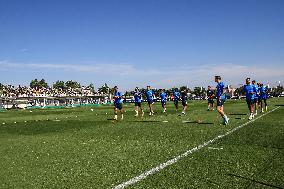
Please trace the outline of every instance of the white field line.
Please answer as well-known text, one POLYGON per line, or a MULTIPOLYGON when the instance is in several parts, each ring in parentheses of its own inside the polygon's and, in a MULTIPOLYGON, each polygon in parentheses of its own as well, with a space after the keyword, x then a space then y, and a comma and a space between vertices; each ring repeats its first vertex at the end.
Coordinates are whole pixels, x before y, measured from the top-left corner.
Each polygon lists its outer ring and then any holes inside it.
POLYGON ((220 135, 189 150, 180 155, 177 156, 163 163, 162 163, 156 167, 153 168, 139 175, 134 177, 129 180, 118 185, 112 188, 117 189, 121 189, 125 188, 130 185, 134 184, 144 179, 149 176, 154 174, 175 163, 181 159, 188 156, 194 152, 199 150, 207 146, 224 137, 228 135, 253 122, 270 113, 274 111, 279 108, 279 106, 262 115, 239 126, 236 127, 231 130, 228 131, 224 134, 220 135))

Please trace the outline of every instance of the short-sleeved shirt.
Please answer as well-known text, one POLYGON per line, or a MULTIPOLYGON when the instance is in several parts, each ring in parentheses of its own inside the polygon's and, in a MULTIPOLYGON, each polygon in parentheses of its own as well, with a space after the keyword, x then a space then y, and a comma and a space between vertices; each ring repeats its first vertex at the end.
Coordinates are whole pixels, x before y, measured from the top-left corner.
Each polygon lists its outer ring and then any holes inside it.
POLYGON ((207 97, 211 99, 213 99, 214 95, 214 94, 213 90, 207 90, 207 97))
POLYGON ((166 101, 167 94, 164 92, 163 91, 160 95, 161 101, 164 101, 162 102, 166 101))
POLYGON ((268 95, 267 97, 267 89, 268 91, 267 87, 264 86, 260 88, 260 95, 261 99, 267 99, 268 95))
POLYGON ((186 91, 182 91, 184 92, 181 92, 181 98, 182 102, 186 102, 188 98, 188 96, 186 91))
POLYGON ((146 93, 147 101, 150 102, 148 101, 153 101, 153 91, 152 90, 148 90, 146 93))
POLYGON ((256 95, 251 93, 253 92, 257 92, 255 86, 252 84, 247 84, 249 85, 244 85, 244 91, 246 94, 246 100, 254 100, 255 96, 256 95))
POLYGON ((216 94, 217 98, 219 98, 223 95, 225 84, 222 82, 221 82, 217 84, 216 89, 216 94))
POLYGON ((115 92, 114 96, 116 96, 115 100, 114 98, 114 103, 118 104, 116 103, 122 103, 123 101, 122 97, 122 93, 120 92, 115 92))
POLYGON ((140 92, 135 92, 134 95, 134 99, 135 103, 141 103, 142 97, 142 93, 140 92))
POLYGON ((178 101, 180 98, 180 93, 177 91, 176 90, 173 94, 174 98, 174 101, 178 101))

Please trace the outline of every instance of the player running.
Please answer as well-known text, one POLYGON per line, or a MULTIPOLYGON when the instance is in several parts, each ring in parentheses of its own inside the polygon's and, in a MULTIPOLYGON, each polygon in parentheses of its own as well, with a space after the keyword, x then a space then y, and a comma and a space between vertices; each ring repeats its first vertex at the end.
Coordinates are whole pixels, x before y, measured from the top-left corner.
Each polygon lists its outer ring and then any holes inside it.
POLYGON ((258 105, 259 91, 257 84, 255 80, 252 81, 252 85, 253 85, 255 89, 253 89, 257 92, 254 94, 254 116, 258 115, 257 114, 258 105))
POLYGON ((265 107, 265 111, 269 110, 268 109, 267 102, 268 94, 267 96, 268 88, 261 83, 260 84, 260 92, 261 104, 260 102, 261 108, 261 110, 262 114, 264 111, 264 107, 265 107), (264 106, 263 105, 264 103, 264 106))
POLYGON ((187 107, 188 107, 187 102, 188 97, 187 92, 187 88, 185 87, 183 87, 181 91, 181 98, 183 109, 182 114, 185 115, 186 115, 187 107))
POLYGON ((147 86, 147 89, 146 94, 147 100, 149 107, 149 116, 152 116, 154 114, 153 107, 154 99, 154 95, 152 90, 150 86, 147 86))
POLYGON ((178 102, 180 99, 180 92, 179 94, 177 87, 176 89, 174 89, 173 94, 175 109, 177 113, 178 110, 178 102))
POLYGON ((255 95, 257 92, 255 86, 252 84, 251 83, 250 78, 246 78, 246 85, 244 85, 244 92, 246 95, 246 100, 250 114, 249 118, 248 119, 250 120, 254 118, 254 107, 255 95))
POLYGON ((138 86, 137 88, 136 86, 134 95, 135 109, 135 113, 136 111, 135 117, 138 117, 139 113, 140 110, 141 116, 142 117, 144 116, 144 112, 142 108, 142 93, 140 92, 138 86))
POLYGON ((121 119, 122 121, 124 117, 123 114, 122 102, 123 102, 122 96, 123 96, 121 92, 118 92, 118 88, 116 85, 114 88, 114 111, 115 117, 114 115, 114 120, 118 120, 118 111, 119 111, 121 115, 121 119))
POLYGON ((210 110, 215 110, 214 109, 214 99, 215 95, 213 90, 212 90, 211 86, 208 86, 207 93, 208 103, 208 107, 207 111, 209 111, 211 107, 213 109, 210 110))
POLYGON ((229 123, 229 119, 226 115, 224 111, 224 106, 225 98, 224 89, 225 85, 224 84, 221 80, 221 76, 215 76, 215 82, 217 83, 216 90, 217 106, 217 110, 222 117, 224 121, 223 123, 226 125, 229 123))
POLYGON ((166 101, 167 95, 164 90, 165 89, 162 89, 160 94, 162 109, 163 107, 163 113, 166 113, 166 101))

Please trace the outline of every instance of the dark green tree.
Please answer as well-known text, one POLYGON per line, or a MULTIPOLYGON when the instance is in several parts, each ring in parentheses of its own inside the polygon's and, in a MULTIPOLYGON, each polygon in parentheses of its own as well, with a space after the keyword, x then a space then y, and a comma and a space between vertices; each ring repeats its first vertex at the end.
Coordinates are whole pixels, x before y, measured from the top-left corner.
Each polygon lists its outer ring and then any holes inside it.
POLYGON ((64 81, 58 81, 60 80, 56 81, 53 85, 53 88, 58 89, 62 89, 62 90, 66 88, 65 83, 64 81))

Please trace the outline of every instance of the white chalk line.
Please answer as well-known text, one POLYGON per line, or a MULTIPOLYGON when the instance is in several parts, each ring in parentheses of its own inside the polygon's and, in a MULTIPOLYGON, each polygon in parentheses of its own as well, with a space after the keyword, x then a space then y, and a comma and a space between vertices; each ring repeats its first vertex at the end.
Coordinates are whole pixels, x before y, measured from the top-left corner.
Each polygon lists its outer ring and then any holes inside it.
POLYGON ((112 188, 117 189, 121 189, 125 188, 130 185, 134 184, 144 179, 149 176, 154 174, 175 163, 181 159, 188 156, 194 152, 199 150, 230 134, 251 123, 272 112, 281 107, 279 106, 275 108, 264 114, 237 127, 236 127, 231 130, 227 131, 225 134, 219 135, 216 137, 187 151, 180 155, 176 156, 176 157, 158 165, 158 166, 151 169, 139 175, 134 177, 129 180, 118 185, 112 188))

